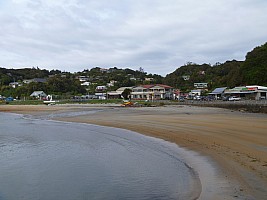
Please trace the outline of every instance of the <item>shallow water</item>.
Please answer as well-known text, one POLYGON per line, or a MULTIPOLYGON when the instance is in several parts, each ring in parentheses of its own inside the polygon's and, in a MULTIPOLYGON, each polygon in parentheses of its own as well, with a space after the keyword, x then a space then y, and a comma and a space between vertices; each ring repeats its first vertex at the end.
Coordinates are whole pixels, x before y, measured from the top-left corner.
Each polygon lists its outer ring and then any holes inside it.
POLYGON ((67 200, 92 199, 136 199, 140 200, 147 199, 195 199, 199 194, 200 183, 197 174, 179 156, 178 149, 166 142, 141 135, 127 130, 75 123, 69 123, 41 120, 26 119, 19 115, 0 113, 0 200, 15 200, 19 199, 32 200, 38 199, 43 200, 62 199, 67 200))

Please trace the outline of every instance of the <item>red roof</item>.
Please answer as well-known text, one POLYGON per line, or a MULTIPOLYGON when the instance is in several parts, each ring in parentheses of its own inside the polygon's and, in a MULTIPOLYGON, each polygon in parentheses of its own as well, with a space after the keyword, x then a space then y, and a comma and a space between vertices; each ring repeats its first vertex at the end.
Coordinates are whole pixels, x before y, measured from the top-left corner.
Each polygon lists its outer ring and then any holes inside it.
POLYGON ((140 86, 145 88, 148 89, 154 86, 155 85, 150 85, 152 84, 148 85, 142 85, 140 86))
POLYGON ((165 89, 168 88, 169 89, 174 87, 172 87, 167 85, 161 84, 151 84, 149 85, 140 85, 140 86, 145 88, 148 89, 152 87, 157 86, 164 87, 165 89))
POLYGON ((160 86, 166 88, 174 88, 172 87, 167 85, 161 84, 157 84, 155 85, 160 86))

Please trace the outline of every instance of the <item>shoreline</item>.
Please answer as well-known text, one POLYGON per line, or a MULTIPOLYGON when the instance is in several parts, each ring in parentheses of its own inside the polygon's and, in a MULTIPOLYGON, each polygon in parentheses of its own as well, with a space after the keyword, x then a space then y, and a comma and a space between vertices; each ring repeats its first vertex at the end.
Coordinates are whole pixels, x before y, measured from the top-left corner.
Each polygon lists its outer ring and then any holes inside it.
POLYGON ((267 129, 267 116, 259 114, 243 113, 217 108, 210 108, 183 106, 173 106, 146 108, 122 108, 118 106, 88 105, 77 105, 35 106, 0 106, 0 111, 9 112, 13 112, 22 114, 41 115, 52 113, 60 113, 77 111, 92 110, 101 108, 102 110, 92 115, 81 115, 66 117, 55 118, 55 120, 74 122, 89 123, 99 125, 126 129, 150 136, 162 139, 176 144, 183 148, 194 151, 211 158, 217 163, 221 171, 220 173, 234 185, 237 181, 241 185, 233 198, 237 199, 249 195, 256 199, 264 198, 267 193, 266 189, 267 181, 267 151, 263 148, 267 148, 267 135, 265 132, 267 129))

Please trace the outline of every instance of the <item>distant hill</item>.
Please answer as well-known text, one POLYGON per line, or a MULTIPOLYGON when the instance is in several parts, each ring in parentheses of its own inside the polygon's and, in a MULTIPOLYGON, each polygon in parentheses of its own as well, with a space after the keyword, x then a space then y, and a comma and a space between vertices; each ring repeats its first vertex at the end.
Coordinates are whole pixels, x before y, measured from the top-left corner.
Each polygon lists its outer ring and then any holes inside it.
POLYGON ((241 71, 244 83, 249 85, 252 84, 264 85, 267 86, 267 43, 264 44, 264 45, 257 47, 250 52, 248 52, 246 56, 246 60, 244 62, 241 67, 241 71))
POLYGON ((213 89, 217 87, 222 87, 224 86, 232 88, 232 87, 244 85, 262 85, 267 86, 267 42, 263 46, 257 47, 253 50, 247 54, 245 61, 227 61, 224 63, 218 63, 213 66, 206 64, 198 65, 200 64, 189 63, 176 69, 175 71, 167 75, 164 80, 164 83, 181 89, 184 91, 188 91, 192 89, 195 82, 207 82, 209 85, 209 89, 213 89))
POLYGON ((213 88, 225 86, 232 87, 242 84, 242 78, 240 75, 240 70, 242 62, 233 60, 234 61, 228 61, 222 64, 218 63, 214 66, 207 64, 202 64, 202 65, 190 63, 179 68, 165 77, 164 82, 166 84, 179 88, 184 91, 188 91, 194 88, 194 83, 200 82, 204 82, 208 83, 209 89, 213 89, 213 88))

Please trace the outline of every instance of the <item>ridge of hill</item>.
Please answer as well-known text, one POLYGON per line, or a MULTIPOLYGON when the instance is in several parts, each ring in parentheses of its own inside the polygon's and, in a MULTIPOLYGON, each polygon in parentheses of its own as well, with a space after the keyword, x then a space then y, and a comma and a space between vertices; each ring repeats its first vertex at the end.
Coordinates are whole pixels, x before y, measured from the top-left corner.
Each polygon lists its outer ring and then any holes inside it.
POLYGON ((161 83, 169 85, 175 88, 178 88, 185 92, 194 88, 194 83, 201 82, 208 83, 208 89, 211 90, 217 87, 227 87, 231 88, 236 86, 247 85, 260 85, 267 86, 267 43, 262 45, 255 48, 250 52, 247 53, 245 61, 238 61, 234 60, 223 63, 217 63, 212 66, 209 64, 198 64, 190 62, 178 68, 173 72, 163 77, 161 75, 153 74, 148 74, 141 68, 138 70, 133 70, 128 68, 124 69, 120 69, 115 67, 107 69, 96 67, 91 69, 87 69, 81 72, 72 73, 68 72, 63 72, 59 70, 50 70, 35 68, 12 69, 0 68, 0 94, 7 96, 26 96, 30 94, 35 90, 43 90, 48 93, 59 94, 59 95, 66 94, 73 95, 89 93, 94 93, 96 85, 106 85, 112 82, 108 88, 109 92, 123 86, 133 86, 143 84, 148 84, 161 83), (47 80, 44 82, 32 82, 29 84, 25 84, 21 87, 13 88, 9 86, 10 83, 15 82, 21 83, 26 79, 35 79, 38 78, 42 78, 47 80), (88 81, 91 84, 87 86, 81 86, 78 77, 80 76, 87 77, 88 81))

